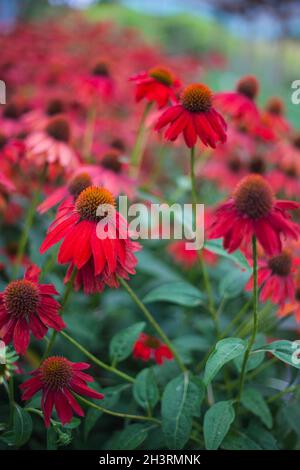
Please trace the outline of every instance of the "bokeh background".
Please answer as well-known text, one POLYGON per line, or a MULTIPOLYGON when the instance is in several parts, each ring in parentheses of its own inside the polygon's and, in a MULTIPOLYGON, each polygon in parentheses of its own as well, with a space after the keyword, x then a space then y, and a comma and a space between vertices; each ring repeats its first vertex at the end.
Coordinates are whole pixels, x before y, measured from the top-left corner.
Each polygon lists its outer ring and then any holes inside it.
POLYGON ((208 62, 201 72, 201 78, 210 83, 215 90, 224 89, 232 89, 235 82, 243 74, 252 73, 258 76, 261 83, 260 104, 264 103, 267 96, 274 94, 279 95, 284 99, 289 117, 296 127, 300 114, 299 108, 291 103, 291 82, 299 78, 300 36, 300 24, 298 20, 300 13, 300 1, 294 0, 138 0, 0 0, 0 16, 1 28, 12 29, 17 20, 27 20, 37 21, 50 16, 60 18, 74 10, 81 10, 86 17, 95 22, 112 21, 121 27, 127 27, 139 30, 141 35, 152 44, 157 44, 172 55, 187 53, 204 61, 206 56, 208 62))

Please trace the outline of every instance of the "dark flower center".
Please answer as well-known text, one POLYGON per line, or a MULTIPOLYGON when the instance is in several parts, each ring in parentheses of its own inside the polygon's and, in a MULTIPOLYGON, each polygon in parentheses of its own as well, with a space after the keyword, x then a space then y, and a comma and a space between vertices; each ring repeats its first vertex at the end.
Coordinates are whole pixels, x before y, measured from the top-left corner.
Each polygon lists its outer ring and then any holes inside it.
POLYGON ((88 187, 92 184, 91 178, 88 173, 81 173, 73 178, 70 182, 68 186, 69 191, 72 196, 76 199, 82 191, 88 187))
POLYGON ((269 185, 260 175, 252 174, 242 179, 236 188, 233 194, 233 198, 237 209, 240 214, 247 216, 252 219, 258 219, 267 216, 273 208, 273 195, 271 187, 269 185))
POLYGON ((161 342, 156 337, 152 336, 149 335, 144 341, 144 345, 152 349, 156 349, 160 347, 161 346, 161 342))
POLYGON ((19 106, 15 103, 10 103, 6 105, 3 112, 3 116, 9 119, 16 120, 18 120, 22 114, 23 112, 23 111, 20 106, 19 106))
POLYGON ((5 135, 1 134, 0 135, 0 150, 3 149, 7 142, 7 139, 5 135))
POLYGON ((296 132, 298 133, 295 133, 292 139, 292 142, 295 148, 300 149, 300 132, 296 132))
POLYGON ((242 166, 242 164, 240 158, 237 156, 234 156, 230 157, 227 163, 229 169, 234 173, 238 173, 242 166))
POLYGON ((206 85, 202 84, 191 84, 184 89, 181 96, 181 101, 183 105, 188 111, 193 112, 205 112, 209 110, 212 105, 212 92, 206 85))
POLYGON ((284 114, 284 104, 282 100, 278 97, 271 97, 268 101, 266 105, 266 110, 271 114, 278 116, 280 116, 284 114))
POLYGON ((259 89, 259 84, 257 78, 253 76, 248 76, 242 77, 237 84, 237 88, 236 86, 237 92, 238 92, 242 94, 252 100, 254 100, 258 93, 259 89))
POLYGON ((49 101, 47 105, 46 111, 47 115, 52 116, 62 113, 64 110, 64 104, 62 100, 58 99, 54 99, 50 101, 49 101))
POLYGON ((273 257, 269 260, 268 265, 271 270, 273 274, 284 277, 289 275, 291 272, 292 263, 292 259, 289 253, 285 252, 282 252, 282 253, 278 255, 273 257))
POLYGON ((253 157, 252 157, 249 163, 249 167, 248 165, 249 170, 251 173, 264 174, 266 171, 266 164, 264 160, 261 156, 257 155, 253 157))
POLYGON ((53 356, 44 360, 40 368, 42 376, 41 378, 44 384, 48 387, 53 390, 57 390, 62 389, 69 386, 71 380, 73 376, 73 371, 71 365, 68 360, 62 357, 57 356, 53 356))
POLYGON ((125 144, 122 139, 116 138, 112 140, 110 146, 111 144, 111 147, 121 152, 123 152, 127 149, 126 148, 125 144))
POLYGON ((45 129, 48 135, 54 139, 60 142, 69 142, 70 138, 70 127, 68 122, 64 118, 60 117, 54 117, 48 124, 45 129))
POLYGON ((295 178, 298 177, 298 172, 295 164, 290 164, 289 166, 283 169, 284 173, 289 177, 291 178, 295 178))
POLYGON ((103 167, 112 171, 118 174, 119 173, 120 173, 122 169, 122 165, 120 161, 118 153, 114 152, 112 152, 107 154, 103 157, 103 158, 101 162, 102 167, 103 167))
POLYGON ((92 70, 92 74, 96 76, 100 76, 109 77, 110 75, 109 69, 107 65, 103 62, 99 62, 94 66, 92 70))
POLYGON ((115 199, 111 193, 107 189, 100 187, 90 186, 81 192, 76 201, 76 210, 80 215, 82 220, 96 221, 101 219, 101 216, 97 215, 97 210, 99 206, 105 205, 109 205, 115 207, 116 204, 115 199))
POLYGON ((300 288, 297 288, 295 294, 295 299, 300 302, 300 288))
POLYGON ((148 75, 152 78, 163 84, 167 86, 171 86, 172 85, 174 80, 173 79, 172 73, 166 68, 162 67, 153 67, 148 71, 148 75))
POLYGON ((27 317, 36 312, 39 300, 39 291, 37 285, 30 281, 25 279, 10 282, 6 288, 4 292, 4 303, 7 310, 9 314, 15 317, 20 318, 27 317))

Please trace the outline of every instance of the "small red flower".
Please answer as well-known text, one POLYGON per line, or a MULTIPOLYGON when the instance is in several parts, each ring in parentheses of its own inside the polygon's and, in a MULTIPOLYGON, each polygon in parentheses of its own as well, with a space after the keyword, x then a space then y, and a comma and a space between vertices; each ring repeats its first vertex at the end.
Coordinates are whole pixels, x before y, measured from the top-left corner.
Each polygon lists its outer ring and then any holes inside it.
POLYGON ((41 407, 44 415, 44 419, 46 427, 50 427, 50 420, 53 408, 55 406, 57 414, 63 425, 70 422, 73 417, 73 412, 80 416, 84 416, 84 412, 77 402, 72 392, 76 394, 98 399, 103 399, 104 395, 95 391, 87 386, 86 382, 93 382, 93 377, 81 371, 90 367, 88 363, 73 363, 63 357, 53 356, 44 360, 40 367, 30 374, 34 376, 25 382, 19 387, 23 390, 22 400, 30 400, 37 392, 42 391, 41 407))
POLYGON ((74 203, 70 201, 68 205, 63 205, 58 212, 56 218, 49 228, 47 235, 40 249, 41 254, 48 250, 51 246, 63 239, 58 255, 58 262, 62 264, 70 263, 66 282, 69 278, 75 266, 78 270, 75 280, 75 287, 83 286, 86 293, 104 290, 105 283, 112 288, 119 285, 117 276, 128 279, 129 274, 134 274, 137 261, 133 253, 139 249, 140 245, 130 240, 127 223, 115 209, 115 200, 113 196, 107 189, 94 186, 89 186, 81 192, 74 203), (106 208, 110 207, 112 214, 111 220, 106 214, 98 216, 100 207, 106 208), (98 228, 108 236, 105 237, 99 236, 98 228))
POLYGON ((144 361, 148 361, 152 358, 159 366, 166 360, 173 360, 173 354, 169 347, 163 343, 157 338, 153 336, 148 335, 142 332, 139 337, 134 346, 133 353, 133 357, 136 359, 140 359, 144 361))
POLYGON ((27 270, 23 280, 17 280, 9 283, 3 293, 0 294, 0 336, 6 344, 13 342, 16 353, 25 354, 30 340, 30 330, 37 339, 42 339, 50 327, 58 331, 66 326, 58 312, 61 305, 52 297, 59 294, 52 284, 38 284, 38 278, 40 271, 37 266, 31 265, 27 270))
POLYGON ((228 92, 221 92, 216 94, 214 98, 214 104, 223 112, 230 115, 233 118, 243 121, 251 126, 259 121, 259 112, 254 101, 259 91, 259 84, 256 77, 250 75, 241 78, 237 84, 236 91, 228 92))
MULTIPOLYGON (((263 286, 260 293, 260 299, 263 303, 270 299, 274 304, 278 304, 282 306, 288 301, 293 301, 295 294, 295 285, 293 277, 296 266, 299 266, 300 262, 300 258, 293 258, 290 252, 284 250, 283 252, 268 259, 260 261, 260 266, 258 272, 258 287, 263 286)), ((246 285, 246 290, 253 290, 253 276, 246 285)))
POLYGON ((267 254, 271 256, 280 253, 282 249, 282 243, 281 236, 297 240, 300 234, 300 227, 292 221, 287 211, 296 209, 300 207, 300 203, 289 201, 276 200, 269 184, 261 175, 253 174, 243 178, 234 191, 232 197, 226 202, 220 205, 215 214, 215 218, 209 230, 209 238, 219 238, 224 237, 223 245, 229 252, 233 252, 241 246, 247 248, 254 234, 267 254))
POLYGON ((140 73, 130 78, 130 80, 136 82, 136 93, 135 97, 137 102, 144 98, 150 102, 156 101, 158 107, 161 108, 167 105, 169 101, 175 101, 176 99, 174 91, 180 84, 179 80, 176 79, 171 71, 164 67, 153 67, 147 72, 140 73))
POLYGON ((186 145, 190 148, 194 147, 198 138, 206 145, 215 149, 217 142, 226 142, 226 132, 227 126, 223 118, 214 108, 212 104, 213 100, 213 95, 211 90, 204 84, 191 84, 183 90, 180 104, 176 104, 164 111, 156 123, 155 129, 159 130, 168 125, 165 135, 166 140, 175 141, 182 132, 186 145))

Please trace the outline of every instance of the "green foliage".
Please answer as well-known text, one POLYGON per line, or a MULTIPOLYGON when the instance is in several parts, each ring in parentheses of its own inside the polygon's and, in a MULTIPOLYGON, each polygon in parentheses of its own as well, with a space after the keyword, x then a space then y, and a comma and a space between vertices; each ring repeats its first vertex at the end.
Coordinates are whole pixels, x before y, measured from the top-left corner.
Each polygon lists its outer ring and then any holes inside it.
POLYGON ((233 421, 235 417, 235 414, 233 406, 232 401, 220 401, 212 406, 206 413, 204 417, 204 432, 205 448, 208 450, 215 450, 219 448, 228 432, 233 421))

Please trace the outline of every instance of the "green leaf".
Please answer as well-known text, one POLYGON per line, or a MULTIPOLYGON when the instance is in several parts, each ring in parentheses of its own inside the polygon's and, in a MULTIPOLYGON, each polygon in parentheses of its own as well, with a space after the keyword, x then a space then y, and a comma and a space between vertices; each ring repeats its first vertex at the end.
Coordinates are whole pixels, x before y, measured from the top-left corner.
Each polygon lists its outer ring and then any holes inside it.
MULTIPOLYGON (((259 353, 251 354, 249 356, 246 369, 246 372, 250 371, 258 367, 263 361, 265 357, 265 352, 257 352, 259 353)), ((258 334, 253 349, 257 348, 261 345, 265 343, 265 336, 261 334, 258 334)), ((234 363, 237 368, 240 373, 242 369, 243 359, 243 355, 242 355, 234 359, 234 363)))
POLYGON ((170 282, 160 285, 152 290, 145 296, 143 300, 145 303, 160 302, 168 302, 179 305, 189 307, 194 307, 199 305, 203 303, 204 297, 202 293, 195 287, 193 285, 183 281, 181 282, 170 282))
MULTIPOLYGON (((280 341, 275 341, 269 344, 261 346, 256 351, 268 351, 272 353, 276 357, 280 360, 296 368, 300 369, 300 345, 298 341, 278 340, 280 341)), ((254 354, 258 354, 255 351, 254 354)))
POLYGON ((229 450, 262 450, 262 448, 253 440, 244 434, 240 433, 238 434, 229 434, 225 439, 222 445, 222 449, 229 450))
POLYGON ((136 378, 133 388, 133 395, 138 404, 146 410, 150 410, 154 408, 159 399, 159 392, 154 373, 152 369, 146 368, 139 373, 136 378))
POLYGON ((125 427, 127 428, 116 434, 110 442, 110 450, 133 450, 140 446, 144 442, 148 435, 149 431, 157 425, 149 424, 132 424, 125 427))
POLYGON ((297 434, 299 437, 300 435, 300 414, 299 403, 297 402, 292 402, 283 407, 281 411, 282 414, 289 427, 293 429, 297 434))
POLYGON ((144 248, 136 254, 137 260, 138 258, 137 270, 152 276, 156 279, 167 281, 178 281, 182 279, 182 278, 174 269, 170 267, 160 259, 151 251, 144 248))
POLYGON ((256 423, 251 423, 249 427, 247 429, 247 436, 249 437, 258 443, 263 449, 268 450, 278 450, 278 447, 277 442, 273 435, 268 431, 261 425, 256 423))
POLYGON ((169 449, 179 450, 183 448, 190 436, 192 425, 192 418, 199 415, 200 405, 203 398, 203 384, 201 387, 198 381, 192 378, 189 373, 184 373, 169 382, 164 391, 162 399, 162 427, 166 444, 169 449))
POLYGON ((217 343, 214 350, 209 357, 206 363, 204 375, 204 382, 207 386, 211 382, 216 375, 223 366, 226 363, 244 353, 246 349, 246 342, 239 338, 225 338, 217 343))
MULTIPOLYGON (((126 384, 124 385, 120 385, 112 387, 101 388, 101 392, 104 394, 104 398, 101 401, 101 407, 108 409, 113 409, 118 402, 119 401, 121 392, 129 386, 126 384)), ((88 408, 84 421, 84 439, 87 440, 89 434, 96 424, 98 420, 103 413, 103 412, 93 408, 88 408)), ((100 388, 96 391, 100 391, 100 388)))
POLYGON ((205 249, 211 252, 219 255, 229 259, 244 269, 248 270, 249 272, 250 268, 250 267, 247 260, 243 254, 238 250, 237 250, 233 253, 228 253, 223 247, 223 240, 221 239, 212 239, 214 240, 209 240, 205 241, 204 246, 205 249))
POLYGON ((112 361, 119 362, 127 358, 132 352, 133 347, 138 337, 144 328, 146 324, 143 322, 139 322, 123 330, 115 335, 112 339, 110 343, 109 353, 112 361))
POLYGON ((57 433, 54 428, 53 426, 52 426, 47 429, 47 450, 57 450, 57 444, 58 438, 57 433))
POLYGON ((31 417, 28 412, 23 409, 19 406, 15 404, 14 411, 13 422, 14 444, 17 447, 24 445, 29 439, 31 435, 33 426, 31 417))
POLYGON ((228 299, 230 298, 234 298, 241 294, 244 289, 245 285, 249 279, 251 275, 250 271, 244 271, 236 270, 226 274, 222 279, 219 285, 220 296, 228 299))
POLYGON ((241 397, 241 401, 244 407, 251 412, 260 418, 263 423, 270 429, 272 427, 273 421, 271 413, 269 408, 266 402, 259 391, 253 388, 246 388, 243 392, 241 397))
POLYGON ((218 449, 229 430, 231 424, 234 420, 235 414, 233 406, 232 401, 220 401, 209 408, 205 415, 204 420, 204 434, 205 448, 208 450, 214 450, 218 449))

